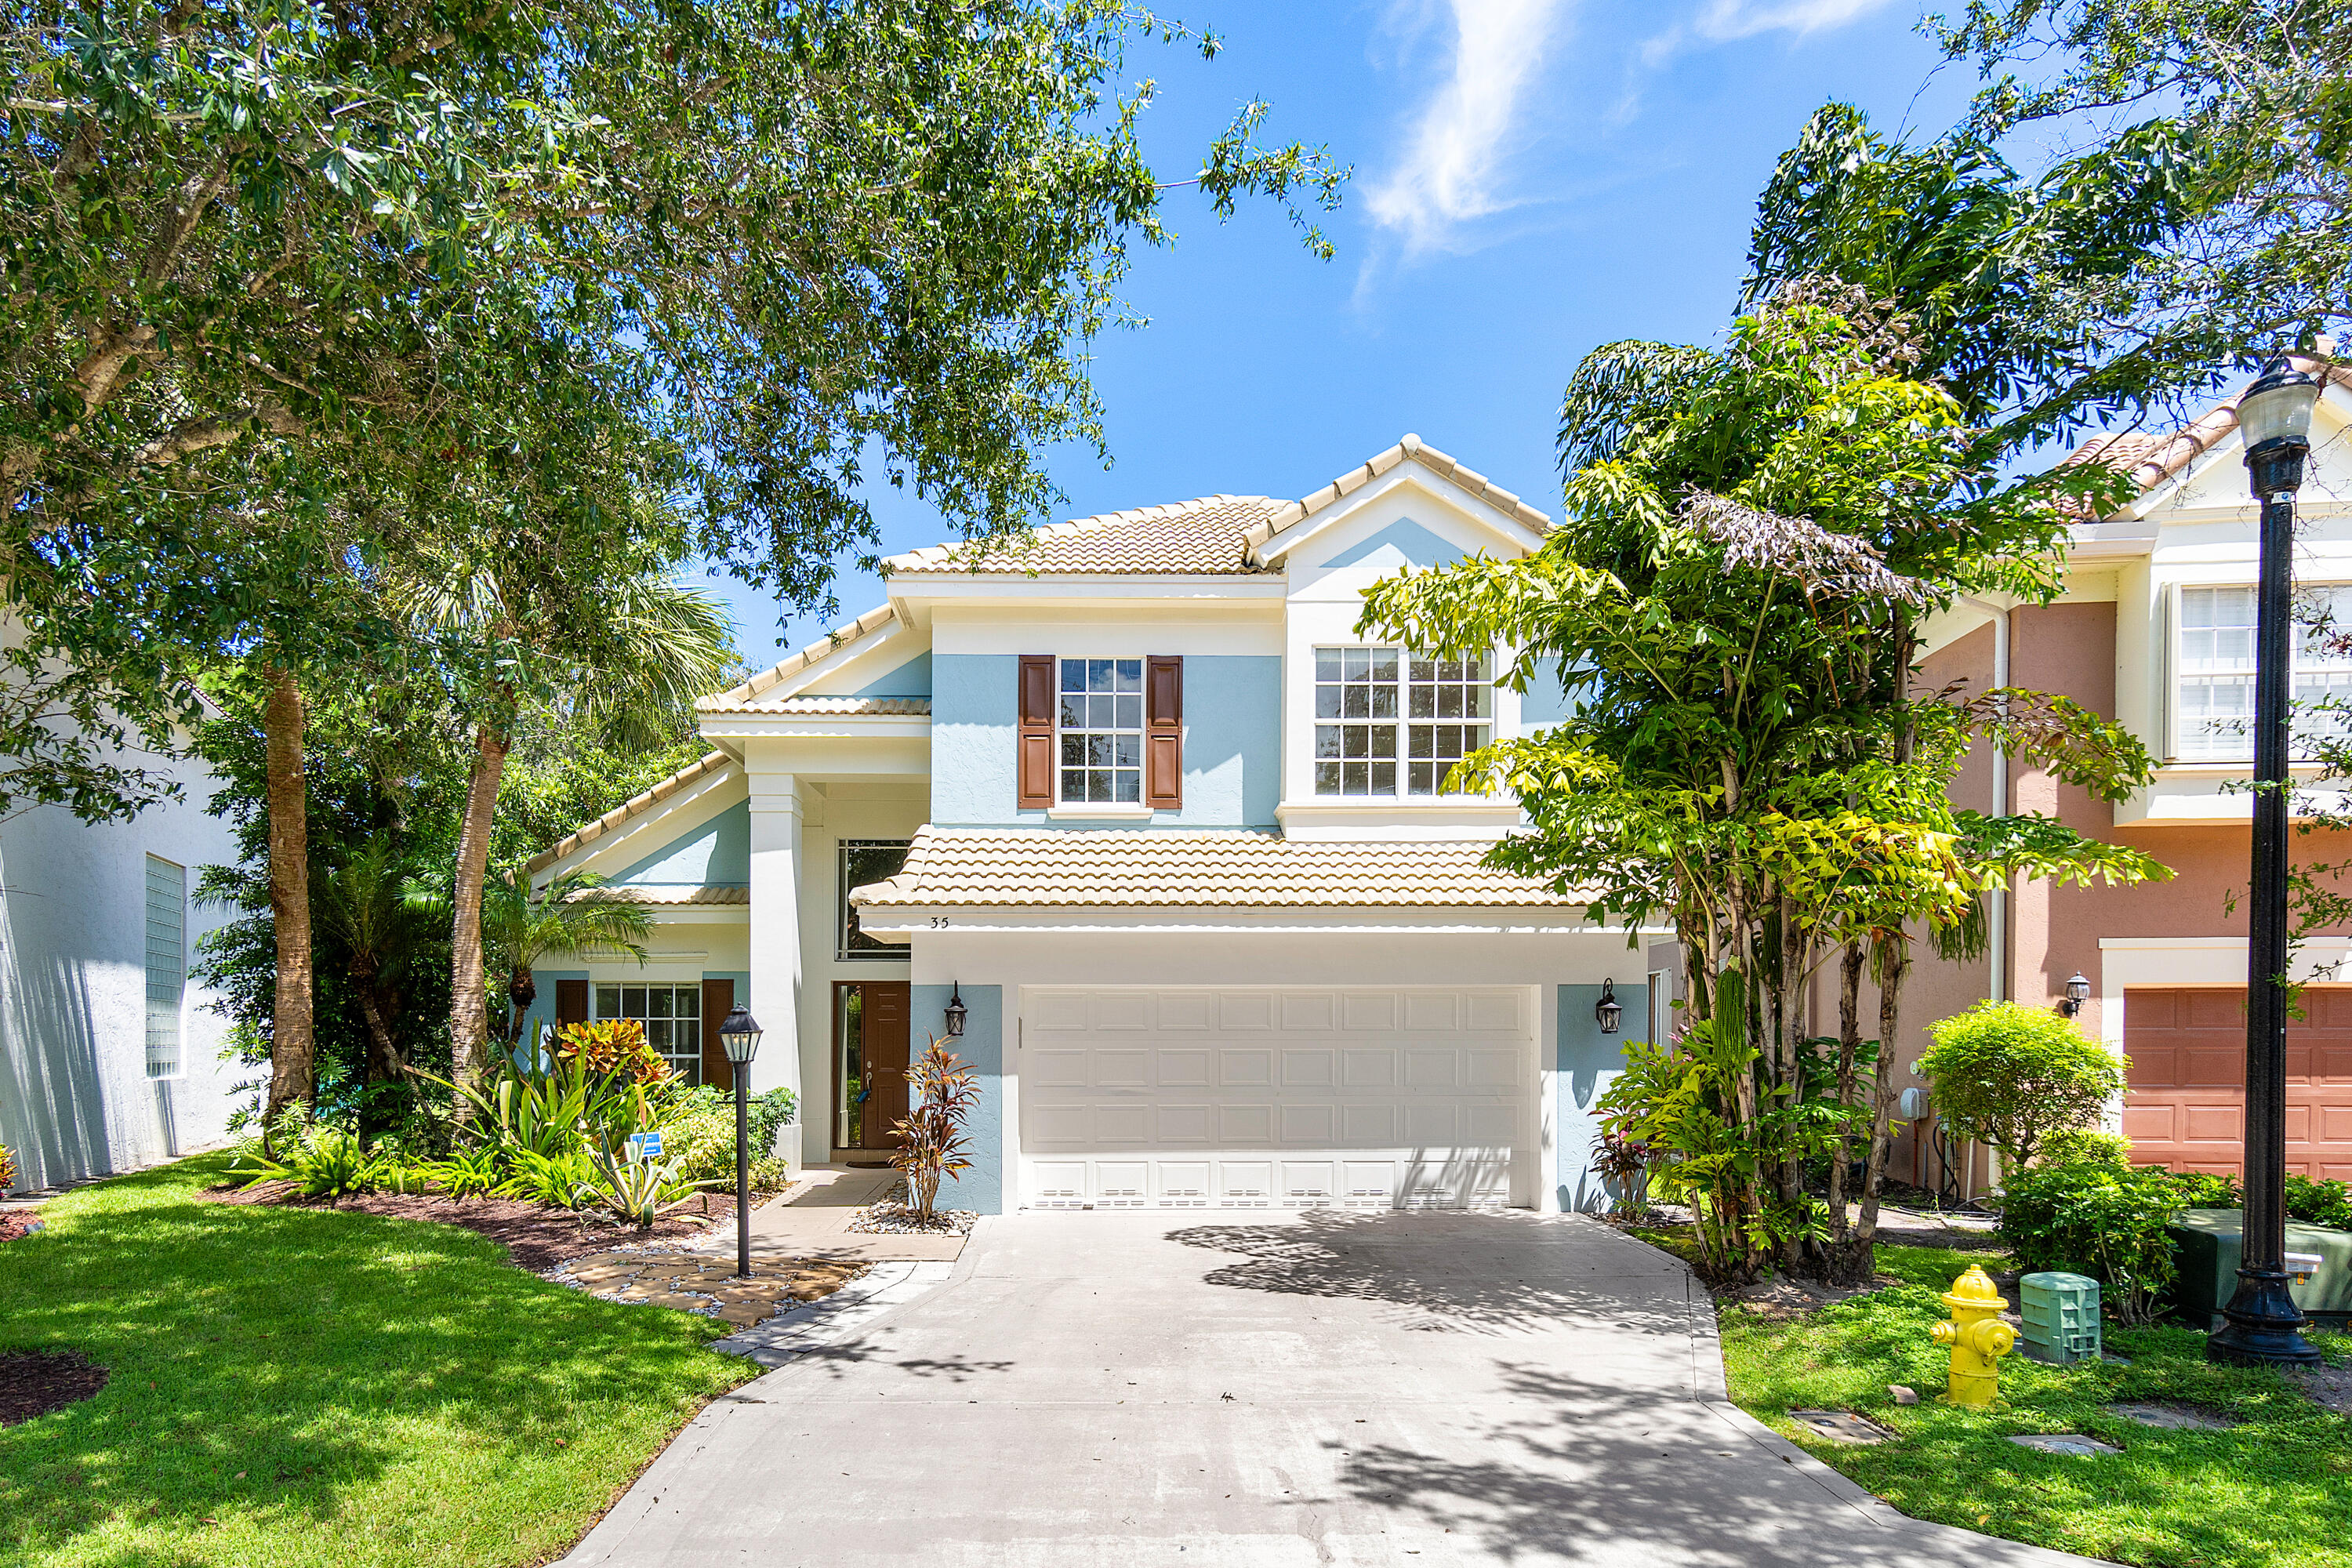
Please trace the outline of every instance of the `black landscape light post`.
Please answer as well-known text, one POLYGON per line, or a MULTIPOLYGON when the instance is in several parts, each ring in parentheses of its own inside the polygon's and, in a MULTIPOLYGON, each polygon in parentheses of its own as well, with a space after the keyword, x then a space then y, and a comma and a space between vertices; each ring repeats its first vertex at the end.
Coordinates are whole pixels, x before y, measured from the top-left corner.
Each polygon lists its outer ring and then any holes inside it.
POLYGON ((741 1005, 733 1007, 720 1025, 719 1033, 725 1053, 733 1069, 737 1128, 738 1278, 750 1278, 750 1205, 748 1131, 748 1097, 749 1069, 763 1034, 758 1023, 741 1005))
POLYGON ((2208 1338, 2208 1359, 2241 1364, 2316 1364, 2322 1358, 2300 1333, 2304 1315, 2292 1300, 2284 1266, 2284 1096, 2288 890, 2287 857, 2294 496, 2303 479, 2312 413, 2322 388, 2320 379, 2283 356, 2273 359, 2239 402, 2238 416, 2252 490, 2261 504, 2254 702, 2254 791, 2252 812, 2242 1234, 2238 1285, 2224 1311, 2226 1325, 2208 1338))

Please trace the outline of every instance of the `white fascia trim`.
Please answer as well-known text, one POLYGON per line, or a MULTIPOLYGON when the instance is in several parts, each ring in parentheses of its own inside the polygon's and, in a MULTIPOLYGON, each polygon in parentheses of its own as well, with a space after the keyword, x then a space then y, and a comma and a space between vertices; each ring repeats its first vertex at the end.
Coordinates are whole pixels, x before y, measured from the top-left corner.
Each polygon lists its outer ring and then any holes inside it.
POLYGON ((1279 569, 1285 558, 1302 545, 1400 489, 1412 489, 1459 512, 1520 554, 1533 554, 1543 543, 1543 534, 1408 457, 1386 472, 1318 511, 1271 536, 1255 554, 1270 568, 1279 569))
MULTIPOLYGON (((895 647, 908 657, 921 650, 906 646, 911 643, 928 647, 928 639, 899 615, 890 624, 868 635, 836 645, 821 657, 807 663, 791 676, 759 693, 751 701, 763 703, 775 702, 808 690, 811 687, 838 673, 846 666, 879 656, 886 658, 895 647)), ((894 668, 900 660, 884 665, 883 669, 894 668)), ((723 709, 716 716, 731 717, 723 709)))
POLYGON ((1340 933, 1371 931, 1407 934, 1481 933, 1580 934, 1625 938, 1627 927, 1591 922, 1579 909, 1492 910, 1201 907, 986 907, 947 905, 927 906, 860 907, 860 927, 869 934, 895 942, 947 931, 961 933, 1078 932, 1180 933, 1340 933))
MULTIPOLYGON (((2112 1049, 2123 1050, 2125 994, 2126 988, 2168 988, 2202 985, 2243 987, 2248 983, 2249 942, 2239 936, 2172 936, 2165 937, 2101 937, 2102 1036, 2112 1049)), ((2296 984, 2336 981, 2352 952, 2352 937, 2323 937, 2306 943, 2296 952, 2290 975, 2296 984)))

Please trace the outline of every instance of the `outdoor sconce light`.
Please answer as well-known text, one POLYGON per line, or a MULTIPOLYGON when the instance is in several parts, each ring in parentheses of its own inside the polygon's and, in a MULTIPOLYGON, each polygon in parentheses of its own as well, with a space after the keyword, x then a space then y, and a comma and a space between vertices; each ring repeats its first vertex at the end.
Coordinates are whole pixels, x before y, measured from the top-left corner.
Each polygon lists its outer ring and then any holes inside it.
POLYGON ((2078 971, 2065 983, 2063 998, 2059 1005, 2059 1011, 2069 1018, 2077 1016, 2091 995, 2090 982, 2078 971))
POLYGON ((1601 996, 1595 1004, 1594 1014, 1601 1033, 1605 1036, 1616 1035, 1621 1025, 1623 1009, 1613 995, 1613 979, 1605 979, 1601 996))
POLYGON ((960 983, 955 985, 950 1000, 944 1009, 944 1015, 947 1033, 950 1038, 961 1037, 964 1033, 969 1009, 961 1000, 960 983))
POLYGON ((763 1032, 755 1020, 740 1004, 734 1005, 719 1026, 719 1037, 728 1060, 732 1064, 736 1118, 737 1164, 738 1278, 750 1279, 750 1203, 748 1127, 748 1068, 753 1059, 763 1032))

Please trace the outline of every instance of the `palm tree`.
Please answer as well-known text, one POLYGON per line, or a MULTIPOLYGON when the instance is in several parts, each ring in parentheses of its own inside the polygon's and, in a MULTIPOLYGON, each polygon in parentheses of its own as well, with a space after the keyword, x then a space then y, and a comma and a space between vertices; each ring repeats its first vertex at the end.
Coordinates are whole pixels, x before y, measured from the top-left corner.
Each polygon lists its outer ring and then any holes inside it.
POLYGON ((650 917, 642 908, 598 892, 605 879, 591 873, 574 873, 553 879, 543 890, 532 892, 527 880, 510 873, 489 879, 481 908, 481 935, 489 971, 503 976, 510 1011, 501 1034, 509 1055, 520 1046, 526 1014, 537 996, 533 968, 546 957, 583 957, 593 952, 624 952, 644 963, 647 955, 642 942, 653 931, 650 917))
POLYGON ((417 910, 405 892, 412 870, 390 833, 383 831, 313 878, 313 910, 322 926, 339 942, 345 954, 345 971, 370 1032, 366 1078, 370 1083, 396 1084, 407 1081, 411 1068, 392 1031, 400 993, 420 933, 417 910))
MULTIPOLYGON (((581 721, 624 738, 651 712, 675 712, 721 683, 737 662, 727 620, 715 598, 673 581, 662 567, 616 537, 597 547, 557 548, 543 541, 419 563, 396 591, 415 624, 446 652, 453 682, 463 687, 473 734, 467 793, 452 879, 452 996, 450 1027, 456 1082, 477 1083, 485 1068, 490 1035, 483 922, 489 890, 488 862, 495 805, 518 719, 529 696, 553 694, 581 721)), ((471 1100, 460 1094, 457 1113, 462 1120, 471 1100)))

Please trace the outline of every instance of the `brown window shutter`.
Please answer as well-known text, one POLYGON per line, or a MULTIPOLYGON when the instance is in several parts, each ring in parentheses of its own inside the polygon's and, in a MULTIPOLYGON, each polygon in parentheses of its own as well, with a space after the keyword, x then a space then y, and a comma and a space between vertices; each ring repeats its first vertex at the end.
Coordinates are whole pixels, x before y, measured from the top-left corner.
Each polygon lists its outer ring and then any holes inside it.
POLYGON ((731 1091, 733 1085, 733 1066, 728 1059, 719 1035, 719 1026, 733 1005, 733 982, 730 978, 705 979, 702 983, 701 1054, 703 1084, 731 1091))
POLYGON ((556 982, 556 1021, 559 1026, 587 1021, 589 1013, 589 982, 583 979, 561 979, 556 982))
POLYGON ((1146 800, 1153 808, 1176 809, 1182 805, 1183 661, 1180 656, 1153 656, 1147 659, 1146 800))
POLYGON ((1020 656, 1018 703, 1018 805, 1023 808, 1045 808, 1054 804, 1054 713, 1055 703, 1055 658, 1052 656, 1020 656))

